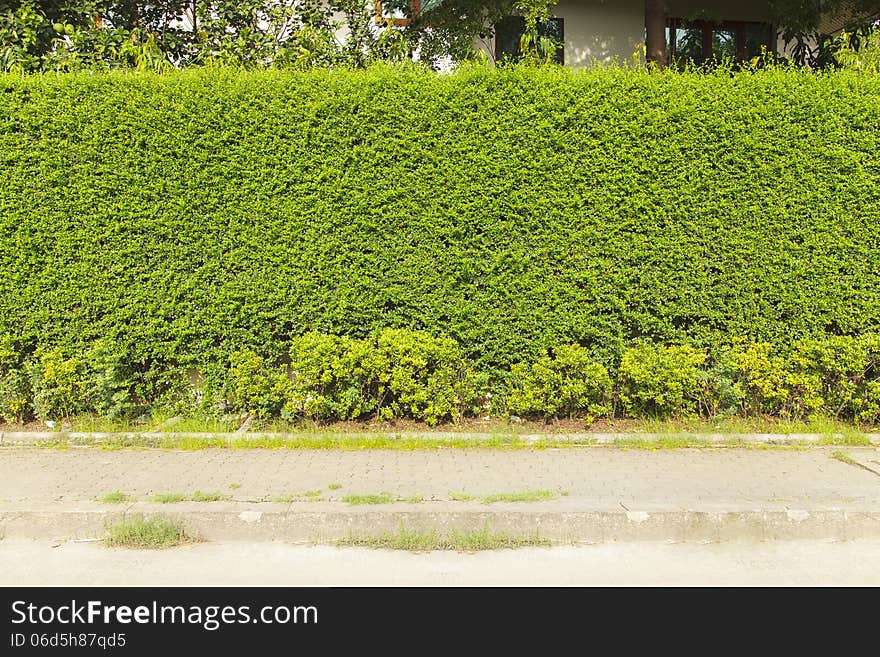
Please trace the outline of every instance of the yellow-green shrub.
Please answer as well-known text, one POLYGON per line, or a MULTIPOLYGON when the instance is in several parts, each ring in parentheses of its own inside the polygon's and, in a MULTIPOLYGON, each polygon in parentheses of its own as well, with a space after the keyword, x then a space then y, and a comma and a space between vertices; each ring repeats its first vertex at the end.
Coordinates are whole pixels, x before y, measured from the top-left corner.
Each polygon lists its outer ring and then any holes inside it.
POLYGON ((700 401, 705 396, 705 377, 702 367, 708 358, 706 354, 689 346, 674 346, 666 347, 643 344, 626 350, 622 357, 618 374, 618 394, 624 413, 631 416, 656 417, 687 415, 698 410, 700 401))
POLYGON ((290 392, 290 381, 284 368, 268 364, 263 357, 249 350, 244 350, 231 353, 228 377, 228 400, 231 410, 243 413, 248 413, 260 418, 270 418, 279 416, 290 392))
POLYGON ((0 340, 0 419, 9 422, 22 422, 29 416, 32 393, 29 379, 22 362, 21 352, 12 337, 8 335, 1 335, 0 340))
MULTIPOLYGON (((790 381, 794 376, 806 382, 807 393, 803 406, 808 413, 818 413, 835 418, 846 417, 858 419, 869 419, 876 415, 874 385, 880 378, 880 336, 871 334, 858 337, 844 336, 804 340, 797 343, 790 358, 790 381)), ((799 394, 793 385, 791 397, 797 399, 799 394)))
POLYGON ((744 415, 764 414, 798 418, 820 416, 868 421, 876 420, 880 411, 877 405, 877 383, 880 379, 880 335, 867 334, 859 337, 843 336, 799 340, 787 353, 780 353, 767 343, 756 343, 734 351, 730 356, 735 372, 736 384, 742 399, 744 415))
POLYGON ((349 420, 367 416, 375 411, 380 400, 376 372, 375 356, 368 342, 345 337, 314 333, 309 333, 292 340, 290 348, 290 370, 293 383, 284 407, 284 416, 290 419, 305 418, 326 420, 331 419, 349 420))
POLYGON ((467 389, 465 385, 468 366, 456 341, 447 337, 435 337, 425 332, 399 329, 385 329, 375 336, 375 353, 373 364, 377 376, 380 402, 379 411, 380 417, 413 417, 434 424, 443 419, 456 419, 460 416, 461 406, 469 401, 461 397, 467 389))
POLYGON ((425 332, 400 329, 385 329, 364 340, 312 333, 294 339, 290 348, 291 393, 285 406, 285 415, 292 418, 305 417, 320 419, 356 419, 371 416, 381 419, 414 418, 433 424, 445 419, 457 419, 468 402, 467 365, 456 342, 448 337, 435 337, 425 332))
POLYGON ((74 357, 67 357, 60 348, 37 350, 34 361, 30 363, 30 373, 33 392, 33 406, 36 417, 45 420, 50 419, 67 418, 88 410, 86 399, 82 360, 74 357))
POLYGON ((528 415, 540 414, 545 418, 564 416, 571 417, 582 416, 591 418, 608 414, 611 410, 612 381, 606 368, 593 360, 588 351, 577 345, 556 347, 551 355, 547 355, 532 363, 519 363, 512 366, 507 401, 508 409, 514 413, 528 415))
POLYGON ((735 351, 729 356, 734 368, 736 379, 735 386, 742 401, 742 410, 745 415, 777 414, 785 407, 789 394, 786 379, 786 362, 783 357, 773 354, 773 346, 765 342, 759 342, 735 351))

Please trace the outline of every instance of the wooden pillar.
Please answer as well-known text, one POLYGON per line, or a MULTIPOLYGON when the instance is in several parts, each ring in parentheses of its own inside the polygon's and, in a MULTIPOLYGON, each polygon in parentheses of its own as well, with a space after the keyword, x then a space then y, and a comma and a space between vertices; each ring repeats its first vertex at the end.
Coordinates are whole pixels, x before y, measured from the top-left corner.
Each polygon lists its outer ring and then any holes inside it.
POLYGON ((702 63, 707 64, 711 62, 715 54, 713 51, 713 38, 712 23, 708 21, 704 21, 700 23, 702 30, 702 63))
POLYGON ((665 0, 645 0, 646 51, 647 61, 652 62, 660 69, 666 67, 666 13, 665 0))
POLYGON ((736 57, 738 61, 743 62, 746 60, 745 25, 744 23, 736 23, 736 57))

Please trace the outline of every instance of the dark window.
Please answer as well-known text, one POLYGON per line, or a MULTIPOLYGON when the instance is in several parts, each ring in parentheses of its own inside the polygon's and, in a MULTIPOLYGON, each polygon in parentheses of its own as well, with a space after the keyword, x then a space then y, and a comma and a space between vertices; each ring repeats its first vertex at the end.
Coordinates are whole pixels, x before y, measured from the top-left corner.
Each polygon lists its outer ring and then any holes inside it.
POLYGON ((715 61, 729 61, 740 62, 747 61, 761 54, 763 48, 774 53, 774 33, 771 25, 767 23, 751 22, 719 22, 673 18, 668 21, 667 29, 669 60, 674 65, 682 66, 692 62, 699 65, 715 61))
MULTIPOLYGON (((520 47, 521 39, 525 32, 525 20, 521 17, 506 17, 495 26, 495 60, 500 62, 506 59, 517 59, 522 55, 520 47)), ((538 22, 537 29, 539 37, 550 37, 559 44, 554 59, 560 64, 564 63, 564 49, 562 45, 564 38, 564 18, 552 18, 547 21, 538 22)))

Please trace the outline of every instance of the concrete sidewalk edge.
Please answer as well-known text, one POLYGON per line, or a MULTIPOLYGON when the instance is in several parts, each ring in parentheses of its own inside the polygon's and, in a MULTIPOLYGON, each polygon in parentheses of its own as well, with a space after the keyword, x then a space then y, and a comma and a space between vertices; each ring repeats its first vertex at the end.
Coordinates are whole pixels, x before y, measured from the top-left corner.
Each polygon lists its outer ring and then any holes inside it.
MULTIPOLYGON (((193 535, 210 541, 277 541, 324 544, 351 537, 374 537, 402 530, 441 533, 489 530, 511 536, 536 536, 556 542, 589 543, 655 541, 690 542, 722 542, 736 540, 793 540, 814 539, 842 541, 880 537, 880 511, 818 510, 747 510, 714 512, 694 510, 680 511, 523 511, 501 510, 430 511, 396 510, 374 511, 305 511, 275 508, 271 510, 197 509, 190 506, 184 509, 140 509, 137 513, 157 513, 177 520, 193 535)), ((107 527, 135 514, 134 510, 102 510, 85 508, 54 510, 0 510, 0 539, 94 540, 103 537, 107 527)))
MULTIPOLYGON (((381 437, 403 440, 417 440, 444 441, 467 440, 476 442, 508 439, 537 444, 548 442, 560 444, 571 443, 586 446, 600 446, 620 444, 634 441, 651 442, 680 438, 709 446, 722 446, 730 444, 780 445, 797 444, 834 445, 836 440, 845 442, 848 436, 844 434, 793 433, 789 434, 766 433, 624 433, 517 434, 466 432, 426 432, 360 432, 319 434, 345 439, 374 438, 381 437)), ((306 433, 249 432, 245 433, 179 432, 106 432, 18 431, 14 432, 0 432, 0 446, 13 447, 29 447, 62 443, 84 446, 123 442, 153 444, 166 440, 211 440, 239 445, 243 442, 278 441, 308 438, 312 434, 306 433)), ((880 446, 880 433, 865 433, 864 437, 871 446, 880 446)))

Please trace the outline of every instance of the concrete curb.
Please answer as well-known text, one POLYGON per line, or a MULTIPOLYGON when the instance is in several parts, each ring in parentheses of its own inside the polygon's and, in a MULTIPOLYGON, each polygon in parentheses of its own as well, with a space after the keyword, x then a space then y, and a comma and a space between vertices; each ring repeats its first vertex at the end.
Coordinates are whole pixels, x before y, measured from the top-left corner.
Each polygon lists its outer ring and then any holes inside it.
POLYGON ((255 507, 215 510, 208 508, 159 508, 155 505, 136 505, 124 510, 106 510, 87 508, 0 511, 0 537, 12 539, 88 540, 103 537, 107 526, 132 515, 156 513, 176 519, 192 534, 208 540, 280 541, 302 543, 330 543, 352 536, 376 536, 401 530, 434 531, 442 534, 486 529, 514 536, 538 536, 560 542, 590 543, 655 541, 686 542, 722 542, 740 540, 847 540, 880 538, 880 511, 855 511, 835 509, 811 510, 667 511, 554 511, 469 509, 460 511, 377 510, 294 510, 275 503, 255 507))
MULTIPOLYGON (((494 441, 500 438, 515 439, 532 445, 550 441, 559 444, 571 443, 580 446, 605 446, 638 442, 658 442, 672 438, 683 439, 708 446, 765 445, 808 445, 835 444, 834 440, 842 441, 848 437, 843 434, 775 434, 765 433, 733 434, 715 433, 711 434, 693 433, 582 433, 560 434, 492 434, 473 432, 365 432, 344 434, 329 433, 324 435, 349 439, 386 437, 391 439, 443 441, 468 440, 476 443, 494 441)), ((212 440, 240 445, 242 441, 249 442, 299 440, 310 437, 307 433, 299 434, 266 432, 232 433, 188 432, 106 432, 21 431, 17 432, 0 432, 0 447, 33 447, 48 444, 64 443, 73 446, 86 446, 125 442, 135 446, 151 446, 166 440, 212 440)), ((863 434, 871 446, 880 446, 880 433, 863 434)))

